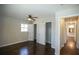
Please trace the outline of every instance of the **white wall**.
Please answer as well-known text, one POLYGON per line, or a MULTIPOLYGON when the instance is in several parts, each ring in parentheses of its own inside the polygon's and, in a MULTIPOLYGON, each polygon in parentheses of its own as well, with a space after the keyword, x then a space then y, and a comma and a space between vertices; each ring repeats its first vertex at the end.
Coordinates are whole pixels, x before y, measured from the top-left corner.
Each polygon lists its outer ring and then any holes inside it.
POLYGON ((0 17, 0 44, 2 41, 2 36, 3 32, 2 34, 3 27, 2 23, 4 22, 2 21, 3 19, 4 18, 0 17))
POLYGON ((26 34, 29 34, 25 32, 21 32, 21 23, 26 23, 22 20, 18 20, 10 17, 2 17, 4 18, 0 20, 1 24, 0 22, 1 33, 0 31, 1 35, 0 40, 0 47, 13 44, 23 42, 28 40, 28 35, 26 34))
MULTIPOLYGON (((60 37, 60 22, 62 17, 67 17, 74 16, 78 16, 79 14, 79 9, 77 8, 72 7, 74 8, 72 9, 64 10, 56 13, 56 17, 57 23, 55 23, 59 26, 56 26, 57 28, 55 32, 59 34, 55 34, 55 38, 59 40, 55 40, 57 41, 61 42, 60 41, 61 40, 62 43, 63 42, 65 41, 63 40, 60 39, 60 37)), ((58 49, 58 51, 60 50, 60 46, 64 45, 63 44, 63 43, 60 44, 62 45, 57 45, 58 49)), ((78 48, 79 46, 79 40, 77 40, 78 48)), ((57 52, 59 53, 61 52, 57 52)), ((58 43, 57 42, 57 44, 58 44, 58 43)))
POLYGON ((33 41, 34 39, 34 25, 32 24, 28 24, 28 41, 33 41))
POLYGON ((56 17, 55 25, 54 29, 55 27, 55 54, 58 55, 60 54, 60 22, 59 19, 58 21, 56 17))
POLYGON ((55 28, 54 23, 55 25, 54 20, 55 19, 53 14, 52 17, 48 18, 42 18, 38 19, 33 23, 37 24, 37 42, 45 45, 45 41, 46 39, 45 34, 46 36, 45 31, 45 26, 46 22, 51 22, 52 24, 51 37, 51 47, 54 48, 55 48, 55 43, 56 45, 55 40, 55 38, 54 33, 55 35, 54 31, 54 29, 55 31, 54 26, 55 28))
POLYGON ((41 23, 37 24, 37 42, 41 44, 45 45, 45 23, 41 23))

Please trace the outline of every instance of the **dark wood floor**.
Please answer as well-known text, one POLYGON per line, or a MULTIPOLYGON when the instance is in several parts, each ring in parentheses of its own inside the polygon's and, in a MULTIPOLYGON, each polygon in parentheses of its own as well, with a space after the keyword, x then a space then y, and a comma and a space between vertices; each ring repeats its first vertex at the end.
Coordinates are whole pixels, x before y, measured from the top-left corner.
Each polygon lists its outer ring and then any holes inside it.
POLYGON ((51 48, 47 43, 46 46, 40 44, 30 41, 26 42, 25 42, 12 45, 4 47, 1 47, 0 50, 0 55, 54 55, 55 51, 55 50, 51 48))

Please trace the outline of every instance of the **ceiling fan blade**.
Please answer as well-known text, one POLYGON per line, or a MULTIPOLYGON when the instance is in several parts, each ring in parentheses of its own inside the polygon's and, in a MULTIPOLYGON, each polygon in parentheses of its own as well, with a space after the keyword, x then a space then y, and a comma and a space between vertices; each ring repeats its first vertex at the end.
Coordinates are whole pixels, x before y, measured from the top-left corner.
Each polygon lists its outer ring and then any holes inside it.
POLYGON ((37 17, 32 17, 35 18, 39 18, 37 17))
POLYGON ((33 21, 36 21, 34 20, 36 19, 32 18, 33 21))
POLYGON ((39 17, 33 17, 30 15, 28 15, 28 18, 33 21, 37 20, 35 19, 39 17))

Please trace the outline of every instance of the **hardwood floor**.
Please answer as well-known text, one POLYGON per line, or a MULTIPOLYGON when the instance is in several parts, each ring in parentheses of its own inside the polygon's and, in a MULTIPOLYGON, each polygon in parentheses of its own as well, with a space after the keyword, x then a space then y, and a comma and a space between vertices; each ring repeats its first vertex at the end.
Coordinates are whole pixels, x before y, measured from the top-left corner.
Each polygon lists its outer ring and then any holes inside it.
POLYGON ((60 54, 63 55, 79 55, 79 49, 74 48, 76 49, 72 49, 64 47, 62 49, 61 47, 60 54))
POLYGON ((12 45, 4 47, 1 47, 0 50, 0 55, 54 55, 55 52, 56 51, 49 46, 47 44, 46 46, 36 43, 35 43, 31 41, 27 41, 29 42, 25 42, 12 45))
POLYGON ((69 38, 64 45, 65 46, 61 48, 60 53, 62 55, 79 55, 79 50, 76 46, 76 43, 73 38, 69 38))

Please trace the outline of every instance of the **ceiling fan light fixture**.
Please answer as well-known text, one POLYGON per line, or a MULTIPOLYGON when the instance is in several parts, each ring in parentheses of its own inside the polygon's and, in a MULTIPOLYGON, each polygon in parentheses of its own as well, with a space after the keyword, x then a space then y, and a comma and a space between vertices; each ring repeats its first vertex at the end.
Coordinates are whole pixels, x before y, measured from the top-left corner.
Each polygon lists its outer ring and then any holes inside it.
POLYGON ((32 19, 30 18, 27 19, 30 21, 32 21, 32 19))
POLYGON ((34 19, 38 17, 32 17, 31 15, 28 15, 28 19, 26 20, 30 21, 34 21, 36 20, 34 19))

